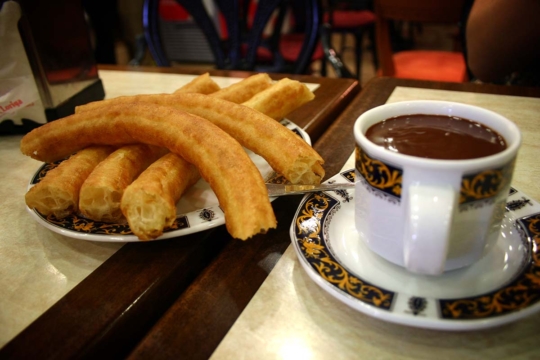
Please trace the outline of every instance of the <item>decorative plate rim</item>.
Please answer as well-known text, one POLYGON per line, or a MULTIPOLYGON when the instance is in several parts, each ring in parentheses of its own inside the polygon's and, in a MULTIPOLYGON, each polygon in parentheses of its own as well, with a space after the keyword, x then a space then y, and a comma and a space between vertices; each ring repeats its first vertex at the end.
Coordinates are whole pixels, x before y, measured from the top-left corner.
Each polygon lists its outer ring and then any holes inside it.
MULTIPOLYGON (((302 266, 313 281, 331 295, 356 310, 377 318, 399 324, 425 328, 449 330, 471 330, 492 327, 512 322, 540 310, 540 204, 513 187, 508 198, 507 206, 515 205, 521 196, 530 206, 523 215, 511 217, 523 238, 529 242, 530 260, 517 272, 510 282, 504 284, 493 290, 480 295, 453 299, 441 299, 417 297, 405 291, 391 291, 363 279, 351 271, 334 256, 326 240, 327 232, 333 216, 339 212, 341 201, 350 201, 351 197, 343 194, 315 193, 306 195, 302 200, 293 219, 290 229, 291 241, 302 266), (404 297, 408 298, 410 309, 422 309, 428 301, 435 302, 438 317, 418 317, 416 313, 395 312, 394 308, 398 300, 403 301, 404 297), (512 300, 520 298, 522 303, 505 305, 503 298, 513 296, 512 300), (300 216, 305 216, 308 225, 299 230, 300 216), (485 310, 472 315, 465 313, 467 309, 481 309, 482 305, 485 310), (494 306, 490 311, 489 305, 494 306)), ((354 181, 354 168, 340 172, 326 182, 335 182, 354 181)))

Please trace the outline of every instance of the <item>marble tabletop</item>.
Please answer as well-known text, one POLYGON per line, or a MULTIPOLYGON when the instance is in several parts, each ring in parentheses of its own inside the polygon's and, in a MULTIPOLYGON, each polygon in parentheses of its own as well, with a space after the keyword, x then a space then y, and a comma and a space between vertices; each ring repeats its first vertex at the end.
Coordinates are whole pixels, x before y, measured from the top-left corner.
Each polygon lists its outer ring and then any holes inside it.
MULTIPOLYGON (((313 282, 302 267, 292 246, 290 246, 212 355, 212 359, 350 359, 355 358, 378 359, 540 359, 537 335, 540 330, 540 312, 528 317, 503 326, 478 331, 445 331, 416 328, 388 323, 352 309, 330 295, 313 282), (238 344, 242 344, 241 352, 238 344)), ((497 112, 514 121, 522 131, 523 141, 516 165, 513 186, 535 199, 540 201, 540 184, 537 180, 540 174, 537 158, 540 153, 540 123, 537 118, 540 111, 540 99, 533 98, 403 87, 397 87, 386 102, 423 99, 455 101, 481 106, 497 112)), ((353 159, 349 158, 343 169, 353 168, 353 159)))
MULTIPOLYGON (((23 199, 30 179, 42 163, 22 155, 19 149, 21 134, 0 137, 0 176, 2 183, 0 190, 0 259, 0 287, 2 291, 0 298, 0 348, 71 290, 124 245, 121 243, 106 243, 77 240, 46 230, 32 219, 28 213, 23 199)), ((197 76, 195 75, 129 71, 99 70, 99 76, 103 82, 107 99, 125 95, 160 93, 171 93, 197 76)), ((225 87, 241 80, 239 77, 211 76, 220 87, 225 87)), ((319 84, 306 83, 313 92, 319 84)))
POLYGON ((113 243, 100 243, 75 240, 46 230, 31 218, 27 211, 24 201, 24 197, 30 179, 42 163, 25 156, 19 151, 19 144, 22 137, 14 135, 0 137, 0 177, 2 181, 0 188, 0 259, 0 287, 2 291, 0 298, 0 348, 79 283, 120 248, 123 244, 113 243))

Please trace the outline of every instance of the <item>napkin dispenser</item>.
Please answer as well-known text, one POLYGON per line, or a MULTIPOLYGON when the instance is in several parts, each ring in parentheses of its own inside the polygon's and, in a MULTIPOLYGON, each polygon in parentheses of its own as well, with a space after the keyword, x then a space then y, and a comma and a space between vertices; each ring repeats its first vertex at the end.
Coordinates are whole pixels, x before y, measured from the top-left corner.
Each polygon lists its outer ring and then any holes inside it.
POLYGON ((0 0, 0 77, 0 134, 24 133, 47 122, 73 114, 76 106, 90 102, 103 99, 105 95, 103 86, 98 74, 96 61, 93 53, 89 27, 85 17, 81 1, 67 0, 22 0, 12 1, 0 0))

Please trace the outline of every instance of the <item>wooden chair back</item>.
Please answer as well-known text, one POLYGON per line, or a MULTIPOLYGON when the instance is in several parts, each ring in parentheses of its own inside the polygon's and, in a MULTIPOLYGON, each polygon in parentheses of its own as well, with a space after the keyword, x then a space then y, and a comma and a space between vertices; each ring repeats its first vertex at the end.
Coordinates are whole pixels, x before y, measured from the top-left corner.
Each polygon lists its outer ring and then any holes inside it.
POLYGON ((379 58, 380 68, 383 76, 393 76, 395 72, 393 60, 393 54, 390 31, 390 20, 420 23, 459 24, 463 17, 466 0, 375 0, 374 4, 374 8, 376 16, 376 34, 377 50, 379 58))

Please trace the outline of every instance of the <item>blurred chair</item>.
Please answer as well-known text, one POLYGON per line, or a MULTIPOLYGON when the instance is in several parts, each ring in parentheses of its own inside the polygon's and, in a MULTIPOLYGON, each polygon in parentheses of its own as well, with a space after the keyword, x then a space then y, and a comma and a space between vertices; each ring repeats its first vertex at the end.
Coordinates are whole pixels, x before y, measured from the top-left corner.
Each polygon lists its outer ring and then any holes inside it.
POLYGON ((327 0, 327 7, 324 16, 324 22, 329 25, 329 29, 330 33, 339 33, 341 36, 341 42, 340 51, 342 55, 345 48, 346 35, 352 35, 354 38, 354 48, 356 65, 355 69, 358 80, 361 80, 361 66, 363 51, 363 38, 367 32, 369 39, 373 54, 373 62, 376 69, 378 66, 375 41, 375 13, 372 11, 373 7, 372 0, 327 0))
POLYGON ((393 53, 389 26, 391 20, 418 23, 456 24, 458 27, 463 18, 465 0, 375 0, 376 30, 377 51, 380 65, 379 75, 402 78, 456 82, 463 82, 468 81, 467 67, 463 53, 455 51, 441 51, 417 49, 393 53))
MULTIPOLYGON (((191 16, 205 35, 214 57, 216 68, 265 72, 274 72, 304 74, 309 72, 313 61, 323 59, 324 53, 319 41, 322 14, 319 0, 258 0, 255 4, 250 0, 213 0, 219 14, 218 19, 207 11, 202 0, 176 0, 191 16), (293 28, 290 32, 284 30, 292 10, 293 28), (222 21, 225 26, 220 26, 222 21)), ((144 0, 143 23, 148 46, 158 66, 171 66, 171 61, 164 50, 159 27, 158 10, 159 0, 144 0)))
POLYGON ((331 44, 331 26, 326 23, 321 26, 321 42, 325 55, 322 63, 322 67, 326 68, 326 62, 329 62, 334 69, 337 78, 357 78, 348 69, 343 62, 340 57, 333 48, 331 44))

